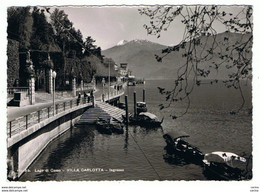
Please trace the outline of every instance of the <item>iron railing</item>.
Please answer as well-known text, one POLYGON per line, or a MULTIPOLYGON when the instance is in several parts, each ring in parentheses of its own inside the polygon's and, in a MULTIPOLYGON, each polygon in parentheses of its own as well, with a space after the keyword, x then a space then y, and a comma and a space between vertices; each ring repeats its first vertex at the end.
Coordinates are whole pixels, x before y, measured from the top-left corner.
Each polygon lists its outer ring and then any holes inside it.
POLYGON ((55 116, 69 109, 71 109, 77 107, 81 105, 86 104, 92 105, 91 100, 88 104, 88 102, 87 98, 82 98, 78 99, 74 99, 63 102, 60 102, 55 105, 55 114, 52 113, 54 113, 53 106, 50 106, 31 113, 23 116, 19 117, 7 122, 7 134, 9 138, 29 128, 34 125, 54 116, 55 116))
POLYGON ((27 92, 25 93, 29 94, 29 87, 8 87, 7 89, 7 93, 10 95, 14 94, 16 92, 27 92))
MULTIPOLYGON (((57 103, 55 105, 55 113, 54 115, 53 105, 39 110, 23 116, 19 117, 7 122, 7 134, 9 138, 10 138, 19 133, 29 128, 34 125, 54 116, 59 114, 69 109, 71 109, 84 104, 89 104, 89 106, 93 104, 91 99, 89 99, 86 97, 81 97, 79 100, 79 98, 57 103)), ((110 96, 109 100, 119 95, 124 93, 123 89, 118 90, 112 89, 110 91, 110 96)), ((105 96, 105 101, 108 100, 108 92, 105 96)))

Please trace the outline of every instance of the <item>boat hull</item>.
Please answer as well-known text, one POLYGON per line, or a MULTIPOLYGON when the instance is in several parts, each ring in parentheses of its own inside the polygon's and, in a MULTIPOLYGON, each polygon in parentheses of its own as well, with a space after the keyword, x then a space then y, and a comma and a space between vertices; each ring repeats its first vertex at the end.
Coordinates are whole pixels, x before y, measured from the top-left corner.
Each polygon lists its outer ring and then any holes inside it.
POLYGON ((210 179, 217 180, 242 180, 241 173, 242 171, 238 169, 236 169, 226 166, 215 165, 209 164, 205 164, 204 162, 203 167, 203 174, 210 179))

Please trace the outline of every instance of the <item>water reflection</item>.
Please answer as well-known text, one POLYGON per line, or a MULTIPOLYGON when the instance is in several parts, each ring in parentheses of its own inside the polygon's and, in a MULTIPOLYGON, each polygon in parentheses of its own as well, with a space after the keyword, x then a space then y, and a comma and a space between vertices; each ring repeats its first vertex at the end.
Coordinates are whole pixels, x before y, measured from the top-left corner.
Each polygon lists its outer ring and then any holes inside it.
POLYGON ((128 131, 128 125, 126 124, 125 128, 125 132, 124 145, 124 149, 127 154, 128 148, 128 144, 129 146, 128 139, 129 136, 128 131))
POLYGON ((170 164, 178 165, 181 166, 189 164, 194 164, 203 167, 203 164, 202 159, 194 158, 196 157, 192 158, 190 156, 186 156, 185 153, 179 152, 179 153, 177 152, 171 147, 167 145, 164 148, 166 154, 163 155, 164 161, 170 164))
MULTIPOLYGON (((87 145, 91 148, 93 147, 94 136, 93 129, 84 129, 84 127, 79 127, 81 128, 76 128, 70 131, 68 138, 64 141, 63 142, 58 144, 56 148, 51 153, 48 159, 44 165, 43 168, 44 169, 52 168, 53 170, 56 169, 61 169, 63 166, 64 161, 63 160, 70 156, 73 151, 77 148, 79 148, 83 140, 86 140, 87 145)), ((53 177, 55 174, 48 172, 43 172, 36 175, 36 176, 39 180, 43 180, 47 178, 47 179, 53 177)))
MULTIPOLYGON (((41 166, 37 166, 37 164, 33 164, 30 166, 30 170, 35 173, 35 179, 40 181, 47 180, 54 180, 59 173, 62 169, 65 163, 64 159, 66 159, 70 156, 77 150, 74 149, 80 148, 83 141, 86 143, 89 149, 92 149, 94 144, 93 145, 94 138, 93 127, 86 128, 83 126, 79 126, 81 127, 76 127, 70 130, 60 138, 59 136, 51 146, 50 144, 38 158, 38 165, 40 164, 41 166), (45 155, 47 152, 48 156, 45 155)), ((31 175, 23 174, 19 181, 27 180, 26 177, 31 175)))
POLYGON ((139 125, 138 129, 139 128, 141 133, 146 134, 148 134, 152 132, 157 132, 158 130, 162 130, 161 131, 163 135, 162 127, 140 127, 139 125))

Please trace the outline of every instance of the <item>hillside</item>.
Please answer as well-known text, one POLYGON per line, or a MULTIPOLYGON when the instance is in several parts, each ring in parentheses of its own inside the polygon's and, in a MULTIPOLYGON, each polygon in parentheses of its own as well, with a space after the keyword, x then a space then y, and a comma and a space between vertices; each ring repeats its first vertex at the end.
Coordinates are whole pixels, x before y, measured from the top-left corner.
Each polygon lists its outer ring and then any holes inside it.
MULTIPOLYGON (((163 49, 167 48, 167 46, 162 45, 144 40, 134 40, 129 42, 123 41, 119 44, 109 49, 103 51, 102 54, 113 59, 117 63, 125 62, 128 63, 129 68, 135 76, 142 78, 156 79, 169 78, 174 78, 178 75, 176 73, 178 68, 185 63, 185 58, 181 57, 184 52, 182 49, 178 52, 173 52, 164 58, 161 63, 158 63, 154 56, 155 54, 160 55, 163 49)), ((242 41, 247 38, 243 38, 242 34, 230 33, 222 33, 217 35, 216 36, 216 41, 225 54, 226 47, 233 43, 242 41), (225 37, 229 37, 229 44, 224 41, 225 37)), ((228 72, 223 63, 223 67, 216 71, 212 71, 208 78, 227 79, 228 72)), ((201 37, 201 47, 204 47, 206 41, 207 42, 206 49, 209 49, 212 44, 213 40, 213 36, 208 37, 201 37)), ((219 55, 214 54, 212 59, 208 62, 219 62, 220 60, 219 55)), ((207 63, 201 65, 207 65, 207 63)), ((244 36, 248 36, 248 34, 244 36)), ((200 51, 199 49, 196 51, 200 51)))

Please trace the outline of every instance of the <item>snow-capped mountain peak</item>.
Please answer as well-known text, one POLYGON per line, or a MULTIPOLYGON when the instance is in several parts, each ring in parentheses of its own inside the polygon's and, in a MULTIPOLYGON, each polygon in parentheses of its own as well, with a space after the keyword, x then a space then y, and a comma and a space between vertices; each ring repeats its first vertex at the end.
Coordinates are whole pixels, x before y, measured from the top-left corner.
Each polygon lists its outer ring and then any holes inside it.
POLYGON ((126 40, 122 40, 117 43, 118 46, 126 44, 128 41, 126 40))

